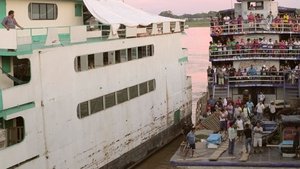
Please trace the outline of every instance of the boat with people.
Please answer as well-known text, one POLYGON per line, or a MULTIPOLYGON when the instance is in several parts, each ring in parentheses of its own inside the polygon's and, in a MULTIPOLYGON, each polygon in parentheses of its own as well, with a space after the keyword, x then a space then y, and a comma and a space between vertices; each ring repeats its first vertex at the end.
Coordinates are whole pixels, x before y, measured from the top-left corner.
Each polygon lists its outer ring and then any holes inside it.
POLYGON ((289 139, 295 135, 295 130, 290 131, 283 127, 287 120, 281 117, 280 114, 292 114, 297 115, 299 106, 300 86, 300 16, 295 8, 280 7, 275 0, 237 0, 233 9, 219 11, 216 18, 211 17, 210 27, 212 40, 209 47, 209 59, 211 63, 207 70, 209 98, 207 102, 207 110, 195 125, 201 130, 195 131, 196 147, 191 153, 182 153, 182 151, 190 152, 189 141, 184 139, 181 147, 170 160, 171 164, 179 168, 205 168, 210 167, 235 168, 254 167, 270 168, 274 167, 287 168, 300 168, 300 163, 292 155, 282 156, 283 144, 286 137, 282 137, 282 133, 289 132, 289 139), (249 152, 247 143, 253 143, 249 152))
POLYGON ((1 71, 0 80, 0 169, 55 169, 128 168, 136 164, 172 140, 181 133, 181 124, 190 120, 192 111, 191 77, 186 75, 186 68, 187 58, 181 46, 181 38, 183 34, 185 22, 181 20, 157 16, 132 7, 119 0, 58 0, 52 1, 46 0, 40 1, 24 0, 20 1, 0 0, 0 19, 6 18, 2 23, 0 30, 0 67, 1 71), (20 29, 14 29, 19 25, 20 29))

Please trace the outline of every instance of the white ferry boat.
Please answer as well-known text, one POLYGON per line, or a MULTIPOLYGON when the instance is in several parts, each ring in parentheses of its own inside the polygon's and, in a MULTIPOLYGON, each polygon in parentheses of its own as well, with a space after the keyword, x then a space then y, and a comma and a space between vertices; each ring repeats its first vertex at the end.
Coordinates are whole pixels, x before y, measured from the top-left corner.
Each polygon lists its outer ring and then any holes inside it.
MULTIPOLYGON (((223 98, 227 97, 236 100, 243 97, 247 93, 254 103, 257 103, 258 97, 261 91, 265 96, 265 103, 270 103, 271 101, 278 100, 294 101, 299 99, 300 91, 298 78, 300 71, 299 63, 300 49, 300 18, 297 14, 295 8, 280 7, 276 1, 272 0, 239 0, 234 5, 234 9, 219 11, 218 18, 212 19, 211 28, 212 43, 210 50, 210 60, 213 68, 209 70, 209 79, 208 89, 210 94, 217 98, 223 98)), ((245 101, 249 98, 246 97, 245 101)))
POLYGON ((0 66, 1 70, 0 79, 0 169, 64 169, 127 168, 135 164, 169 142, 180 133, 182 122, 191 118, 191 78, 186 75, 185 66, 188 59, 181 47, 181 37, 184 30, 184 24, 182 20, 173 19, 152 15, 131 7, 118 0, 56 0, 52 1, 18 0, 0 0, 0 18, 4 18, 10 10, 14 10, 16 20, 24 30, 0 28, 0 66))

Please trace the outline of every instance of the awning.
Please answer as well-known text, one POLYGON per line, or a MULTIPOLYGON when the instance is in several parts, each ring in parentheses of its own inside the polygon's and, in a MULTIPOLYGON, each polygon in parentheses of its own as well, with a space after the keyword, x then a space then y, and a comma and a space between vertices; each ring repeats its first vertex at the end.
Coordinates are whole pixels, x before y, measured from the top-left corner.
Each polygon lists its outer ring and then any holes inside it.
POLYGON ((164 17, 156 15, 151 14, 143 11, 139 9, 134 8, 119 0, 84 0, 85 5, 93 16, 102 23, 111 25, 114 27, 121 24, 131 27, 140 25, 145 26, 149 25, 153 23, 174 22, 178 21, 181 22, 185 22, 182 20, 164 17))

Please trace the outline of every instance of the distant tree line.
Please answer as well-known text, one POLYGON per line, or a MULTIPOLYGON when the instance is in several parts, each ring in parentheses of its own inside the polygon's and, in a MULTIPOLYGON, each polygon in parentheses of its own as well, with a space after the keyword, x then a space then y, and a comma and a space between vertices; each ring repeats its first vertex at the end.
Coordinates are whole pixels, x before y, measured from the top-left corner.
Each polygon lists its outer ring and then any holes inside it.
POLYGON ((210 11, 207 13, 202 12, 204 13, 189 14, 177 15, 176 15, 171 12, 173 11, 168 10, 167 11, 163 11, 158 15, 162 16, 174 18, 181 19, 185 19, 192 20, 201 18, 205 19, 211 17, 211 16, 214 17, 218 14, 217 13, 216 11, 210 11))

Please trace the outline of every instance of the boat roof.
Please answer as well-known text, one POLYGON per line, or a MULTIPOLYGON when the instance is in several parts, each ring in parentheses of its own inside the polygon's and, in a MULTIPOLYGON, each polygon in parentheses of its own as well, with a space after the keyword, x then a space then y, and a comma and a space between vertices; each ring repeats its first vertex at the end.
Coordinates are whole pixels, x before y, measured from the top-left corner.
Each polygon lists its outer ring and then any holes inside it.
POLYGON ((282 123, 283 125, 288 126, 300 126, 300 115, 281 115, 282 123))
MULTIPOLYGON (((285 13, 286 12, 291 13, 295 13, 297 9, 297 8, 284 7, 280 6, 278 8, 279 13, 285 13)), ((234 9, 227 9, 223 10, 221 10, 218 12, 222 15, 230 13, 228 14, 233 13, 234 13, 234 9)))
POLYGON ((139 9, 137 9, 128 5, 120 0, 83 0, 86 6, 92 15, 99 21, 104 24, 115 25, 119 25, 121 24, 127 26, 136 26, 141 25, 145 26, 149 25, 153 23, 174 22, 178 21, 180 22, 184 22, 184 20, 181 20, 172 18, 164 17, 148 13, 139 9))

